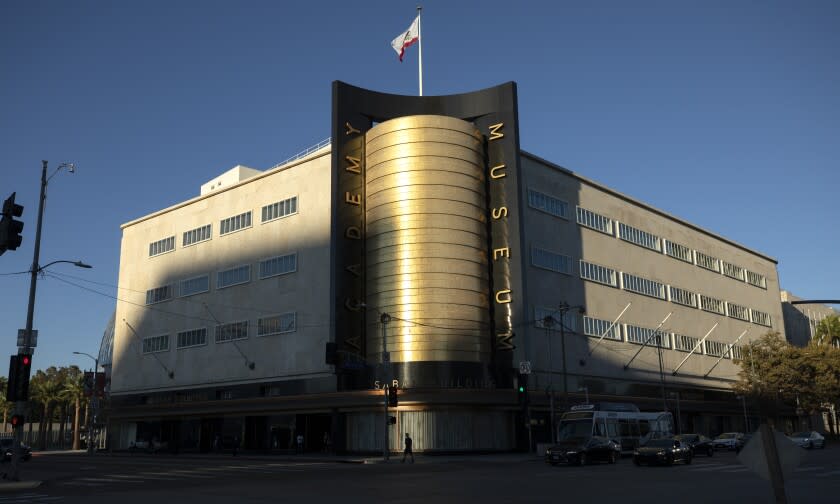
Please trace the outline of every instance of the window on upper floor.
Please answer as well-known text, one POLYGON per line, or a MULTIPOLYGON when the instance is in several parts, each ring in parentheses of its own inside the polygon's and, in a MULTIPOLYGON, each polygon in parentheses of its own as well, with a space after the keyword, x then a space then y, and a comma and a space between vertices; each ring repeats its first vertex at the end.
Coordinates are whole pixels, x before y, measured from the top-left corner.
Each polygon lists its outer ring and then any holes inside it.
POLYGON ((583 331, 586 335, 599 338, 603 336, 607 339, 622 341, 620 325, 619 323, 613 324, 612 321, 594 318, 587 316, 583 316, 583 331))
POLYGON ((750 310, 751 314, 751 321, 756 324, 761 325, 768 327, 772 327, 771 322, 771 318, 769 314, 754 309, 750 310))
POLYGON ((697 306, 695 293, 690 291, 673 286, 669 286, 669 293, 671 302, 691 307, 695 307, 697 306))
POLYGON ((692 249, 683 245, 669 240, 665 240, 665 254, 669 256, 688 263, 693 263, 692 254, 692 249))
POLYGON ((159 336, 155 336, 143 338, 142 343, 144 354, 149 353, 168 351, 169 349, 169 335, 161 335, 159 336))
POLYGON ((251 227, 251 218, 252 214, 251 210, 246 212, 232 217, 220 220, 220 235, 225 235, 246 228, 251 227))
POLYGON ((182 238, 182 248, 199 242, 210 240, 212 236, 212 224, 208 224, 203 226, 184 232, 182 238))
POLYGON ((725 303, 721 300, 708 296, 702 294, 699 296, 700 300, 700 307, 702 310, 717 313, 722 315, 726 315, 725 308, 725 303))
POLYGON ((577 218, 577 223, 583 226, 611 235, 613 234, 613 220, 609 218, 594 212, 578 206, 576 210, 577 218))
POLYGON ((217 277, 216 288, 220 289, 231 286, 246 283, 250 281, 250 265, 243 265, 233 268, 218 272, 217 277))
POLYGON ((146 304, 148 305, 157 303, 169 300, 173 297, 173 285, 167 285, 147 290, 146 293, 146 304))
POLYGON ((571 274, 572 262, 571 257, 532 246, 531 251, 532 265, 536 267, 567 274, 571 274))
POLYGON ((209 274, 204 275, 182 280, 179 283, 179 296, 184 297, 209 291, 209 274))
MULTIPOLYGON (((680 351, 691 352, 698 344, 700 340, 698 338, 676 333, 674 333, 674 349, 680 351)), ((700 348, 700 353, 702 353, 702 348, 700 348)))
POLYGON ((716 258, 703 253, 699 251, 695 250, 695 261, 697 266, 720 273, 720 261, 716 258))
POLYGON ((264 223, 297 213, 297 196, 295 196, 269 205, 263 206, 261 210, 261 221, 264 223))
POLYGON ((296 312, 289 312, 283 314, 266 317, 258 319, 257 336, 266 336, 294 332, 296 329, 296 312))
POLYGON ((727 315, 730 317, 746 321, 750 321, 749 309, 743 306, 735 304, 727 301, 726 306, 727 315))
POLYGON ((652 250, 661 252, 661 238, 655 235, 623 223, 619 223, 618 230, 618 237, 625 241, 633 243, 652 250))
POLYGON ((237 340, 246 339, 248 338, 248 333, 249 321, 239 321, 241 322, 236 322, 219 325, 215 327, 215 342, 220 343, 237 340))
MULTIPOLYGON (((561 329, 560 324, 561 312, 555 308, 541 307, 539 306, 534 308, 534 327, 553 330, 559 333, 561 329), (551 317, 554 323, 546 326, 546 317, 551 317)), ((577 332, 578 328, 577 318, 578 314, 577 310, 566 311, 563 315, 563 330, 566 332, 577 332)))
POLYGON ((169 237, 153 242, 149 244, 149 257, 156 256, 168 252, 173 251, 175 247, 174 244, 174 235, 169 237))
POLYGON ((297 263, 296 259, 298 254, 292 253, 263 260, 259 264, 259 278, 263 279, 296 271, 297 263))
POLYGON ((617 287, 617 275, 615 270, 581 260, 580 263, 580 277, 584 279, 593 281, 607 285, 617 287))
POLYGON ((722 268, 723 274, 729 277, 737 280, 744 281, 745 279, 745 270, 741 267, 725 261, 722 261, 722 268))
POLYGON ((178 349, 199 346, 207 344, 207 328, 198 328, 179 332, 177 334, 177 340, 176 344, 178 349))
POLYGON ((528 189, 528 203, 530 207, 564 219, 568 219, 568 211, 569 205, 567 202, 532 189, 528 189))
POLYGON ((728 352, 726 352, 728 346, 724 343, 716 341, 710 340, 705 340, 705 353, 711 356, 729 358, 728 352), (725 352, 728 355, 724 355, 725 352))
POLYGON ((766 279, 763 275, 747 270, 746 273, 746 278, 748 283, 754 286, 766 289, 766 279))
POLYGON ((625 324, 625 330, 627 337, 627 342, 644 345, 657 346, 664 348, 670 348, 670 334, 644 327, 627 324, 625 324))
POLYGON ((661 299, 666 299, 664 284, 623 272, 621 273, 622 283, 622 288, 625 290, 661 299))

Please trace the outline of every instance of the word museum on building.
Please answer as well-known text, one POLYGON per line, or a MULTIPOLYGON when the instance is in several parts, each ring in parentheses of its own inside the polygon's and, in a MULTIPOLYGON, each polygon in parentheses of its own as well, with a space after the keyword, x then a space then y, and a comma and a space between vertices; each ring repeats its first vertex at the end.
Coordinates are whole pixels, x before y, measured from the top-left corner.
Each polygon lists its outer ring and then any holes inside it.
POLYGON ((115 449, 152 438, 182 450, 207 451, 240 439, 245 450, 287 450, 301 433, 307 449, 321 449, 326 434, 333 450, 349 453, 382 451, 387 428, 390 449, 399 451, 404 433, 410 433, 417 451, 505 451, 550 439, 550 404, 558 413, 584 401, 630 403, 646 411, 671 410, 681 431, 719 432, 745 429, 746 415, 731 389, 743 345, 771 330, 783 332, 779 284, 775 260, 519 149, 517 98, 514 82, 466 94, 426 97, 390 95, 333 82, 331 140, 297 158, 264 171, 238 166, 202 185, 200 195, 124 224, 110 374, 109 439, 115 449), (528 391, 527 413, 517 389, 521 383, 528 391), (385 414, 388 392, 394 401, 385 414))

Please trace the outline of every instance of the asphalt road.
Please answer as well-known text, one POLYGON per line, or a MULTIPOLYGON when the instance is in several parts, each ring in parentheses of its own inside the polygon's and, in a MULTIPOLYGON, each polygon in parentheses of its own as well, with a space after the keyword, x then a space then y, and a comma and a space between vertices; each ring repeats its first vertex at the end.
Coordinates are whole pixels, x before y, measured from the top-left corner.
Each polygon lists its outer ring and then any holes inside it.
MULTIPOLYGON (((718 452, 713 458, 697 457, 692 464, 669 467, 635 467, 627 457, 615 465, 602 464, 582 467, 548 466, 539 459, 522 454, 439 457, 419 457, 416 464, 401 464, 398 457, 387 464, 339 463, 320 456, 280 457, 260 457, 143 455, 71 454, 37 455, 22 467, 22 477, 44 481, 39 488, 12 491, 0 489, 0 504, 15 503, 187 503, 339 502, 344 503, 383 501, 400 503, 527 502, 571 501, 576 502, 621 502, 736 503, 741 504, 774 502, 770 485, 739 463, 732 452, 718 452)), ((803 464, 785 481, 790 503, 840 503, 840 445, 805 453, 803 464)))

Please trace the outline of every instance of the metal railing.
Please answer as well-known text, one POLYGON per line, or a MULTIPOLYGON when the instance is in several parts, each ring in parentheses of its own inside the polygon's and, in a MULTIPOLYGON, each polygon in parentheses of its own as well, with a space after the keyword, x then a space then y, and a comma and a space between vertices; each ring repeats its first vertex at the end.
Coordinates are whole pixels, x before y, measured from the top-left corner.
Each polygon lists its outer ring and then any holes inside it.
POLYGON ((273 169, 291 162, 305 157, 331 144, 331 138, 329 137, 327 138, 289 158, 271 167, 270 169, 273 169))

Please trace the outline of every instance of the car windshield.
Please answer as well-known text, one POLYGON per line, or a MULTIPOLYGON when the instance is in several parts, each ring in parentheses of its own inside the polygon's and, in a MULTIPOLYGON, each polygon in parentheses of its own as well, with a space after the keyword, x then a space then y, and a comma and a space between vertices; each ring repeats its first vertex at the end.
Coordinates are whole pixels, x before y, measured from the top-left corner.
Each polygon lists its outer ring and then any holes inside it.
POLYGON ((731 439, 736 437, 736 434, 732 433, 725 433, 720 435, 715 439, 731 439))
POLYGON ((674 446, 674 441, 667 439, 655 439, 650 441, 644 445, 645 447, 662 448, 669 448, 674 446))
POLYGON ((563 420, 560 425, 558 437, 559 441, 581 440, 589 438, 592 433, 592 419, 583 419, 581 420, 563 420))
POLYGON ((802 438, 809 438, 811 434, 810 432, 796 432, 798 433, 794 433, 791 437, 802 438))
POLYGON ((681 441, 694 442, 699 440, 699 436, 697 435, 678 435, 673 438, 681 441))

